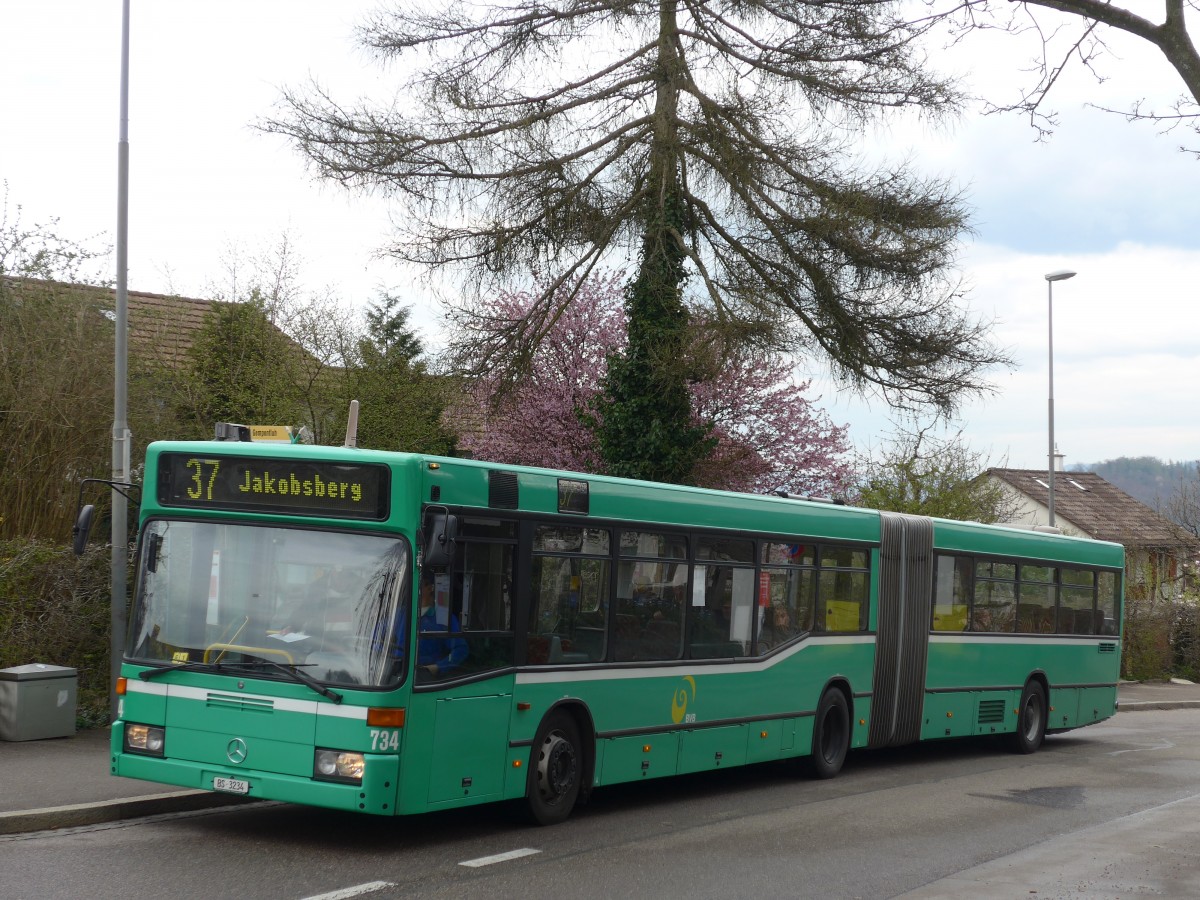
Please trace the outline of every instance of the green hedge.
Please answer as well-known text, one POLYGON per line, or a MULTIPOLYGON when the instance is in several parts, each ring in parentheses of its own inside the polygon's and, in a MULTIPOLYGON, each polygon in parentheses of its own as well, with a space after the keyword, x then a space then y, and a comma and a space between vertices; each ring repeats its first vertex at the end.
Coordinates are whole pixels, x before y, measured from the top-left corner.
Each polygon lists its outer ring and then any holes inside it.
POLYGON ((41 541, 11 540, 0 541, 0 669, 39 662, 77 669, 79 695, 77 725, 82 728, 98 726, 109 721, 110 595, 110 551, 99 543, 78 560, 68 546, 41 541))

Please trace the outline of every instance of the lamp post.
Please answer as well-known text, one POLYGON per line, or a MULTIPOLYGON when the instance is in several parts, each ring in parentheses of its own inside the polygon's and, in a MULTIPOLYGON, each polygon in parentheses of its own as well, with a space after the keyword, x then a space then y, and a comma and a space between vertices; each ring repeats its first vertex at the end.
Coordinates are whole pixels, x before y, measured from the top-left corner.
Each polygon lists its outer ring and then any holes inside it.
POLYGON ((1049 370, 1048 419, 1049 450, 1048 456, 1048 526, 1055 527, 1054 494, 1055 453, 1054 422, 1053 357, 1053 283, 1074 277, 1077 273, 1069 270, 1057 270, 1044 276, 1048 284, 1048 328, 1049 370))
MULTIPOLYGON (((114 351, 114 417, 112 431, 112 480, 118 483, 128 483, 130 475, 131 435, 127 423, 127 352, 128 294, 127 288, 128 180, 129 157, 128 128, 129 42, 130 32, 130 0, 122 0, 117 193, 115 346, 114 351)), ((128 540, 127 525, 127 500, 123 491, 113 490, 111 522, 110 693, 110 720, 116 720, 118 704, 116 690, 124 649, 126 621, 125 600, 127 593, 128 540)))

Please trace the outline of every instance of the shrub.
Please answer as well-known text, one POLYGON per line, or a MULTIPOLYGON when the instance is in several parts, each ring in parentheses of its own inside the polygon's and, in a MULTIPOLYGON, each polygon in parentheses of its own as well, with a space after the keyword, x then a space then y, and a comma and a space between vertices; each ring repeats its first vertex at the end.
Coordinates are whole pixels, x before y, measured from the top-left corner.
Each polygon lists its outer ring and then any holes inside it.
POLYGON ((76 559, 70 547, 44 541, 0 540, 0 669, 39 662, 75 668, 78 679, 78 700, 77 723, 80 727, 95 727, 109 721, 110 595, 110 552, 104 545, 95 545, 80 559, 76 559))

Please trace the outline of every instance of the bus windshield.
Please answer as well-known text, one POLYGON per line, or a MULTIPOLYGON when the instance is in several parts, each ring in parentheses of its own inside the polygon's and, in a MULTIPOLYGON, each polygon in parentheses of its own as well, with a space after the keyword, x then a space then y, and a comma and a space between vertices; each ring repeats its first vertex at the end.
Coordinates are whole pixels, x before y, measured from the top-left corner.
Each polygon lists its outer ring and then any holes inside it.
MULTIPOLYGON (((199 669, 257 662, 296 668, 317 682, 347 686, 384 687, 396 685, 402 677, 396 628, 405 619, 399 609, 410 595, 408 543, 402 539, 310 529, 156 519, 145 526, 135 601, 130 620, 129 659, 199 669)), ((258 671, 268 678, 277 667, 260 665, 258 671)))

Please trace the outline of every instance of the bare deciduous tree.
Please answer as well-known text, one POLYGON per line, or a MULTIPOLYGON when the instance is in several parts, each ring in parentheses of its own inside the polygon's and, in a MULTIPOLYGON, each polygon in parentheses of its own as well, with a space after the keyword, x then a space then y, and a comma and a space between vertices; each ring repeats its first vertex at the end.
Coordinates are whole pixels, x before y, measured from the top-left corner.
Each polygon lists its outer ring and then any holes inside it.
POLYGON ((1176 487, 1166 502, 1164 514, 1170 519, 1184 528, 1194 536, 1200 537, 1200 465, 1192 468, 1190 474, 1182 474, 1176 487))
MULTIPOLYGON (((1183 82, 1184 92, 1166 109, 1148 106, 1142 99, 1124 111, 1097 104, 1095 108, 1124 115, 1131 121, 1143 120, 1157 123, 1169 132, 1180 126, 1200 134, 1200 56, 1189 32, 1189 19, 1197 9, 1195 0, 1163 0, 1159 12, 1095 0, 964 0, 948 12, 938 0, 928 0, 935 17, 947 18, 961 32, 980 28, 1005 30, 1014 33, 1034 32, 1040 40, 1041 50, 1035 65, 1035 82, 1023 88, 1017 101, 991 104, 992 110, 1023 111, 1043 136, 1057 126, 1057 116, 1043 105, 1065 69, 1074 63, 1093 73, 1099 82, 1105 81, 1103 58, 1116 58, 1107 41, 1114 30, 1144 41, 1157 49, 1183 82)), ((1200 150, 1180 148, 1200 156, 1200 150)))

